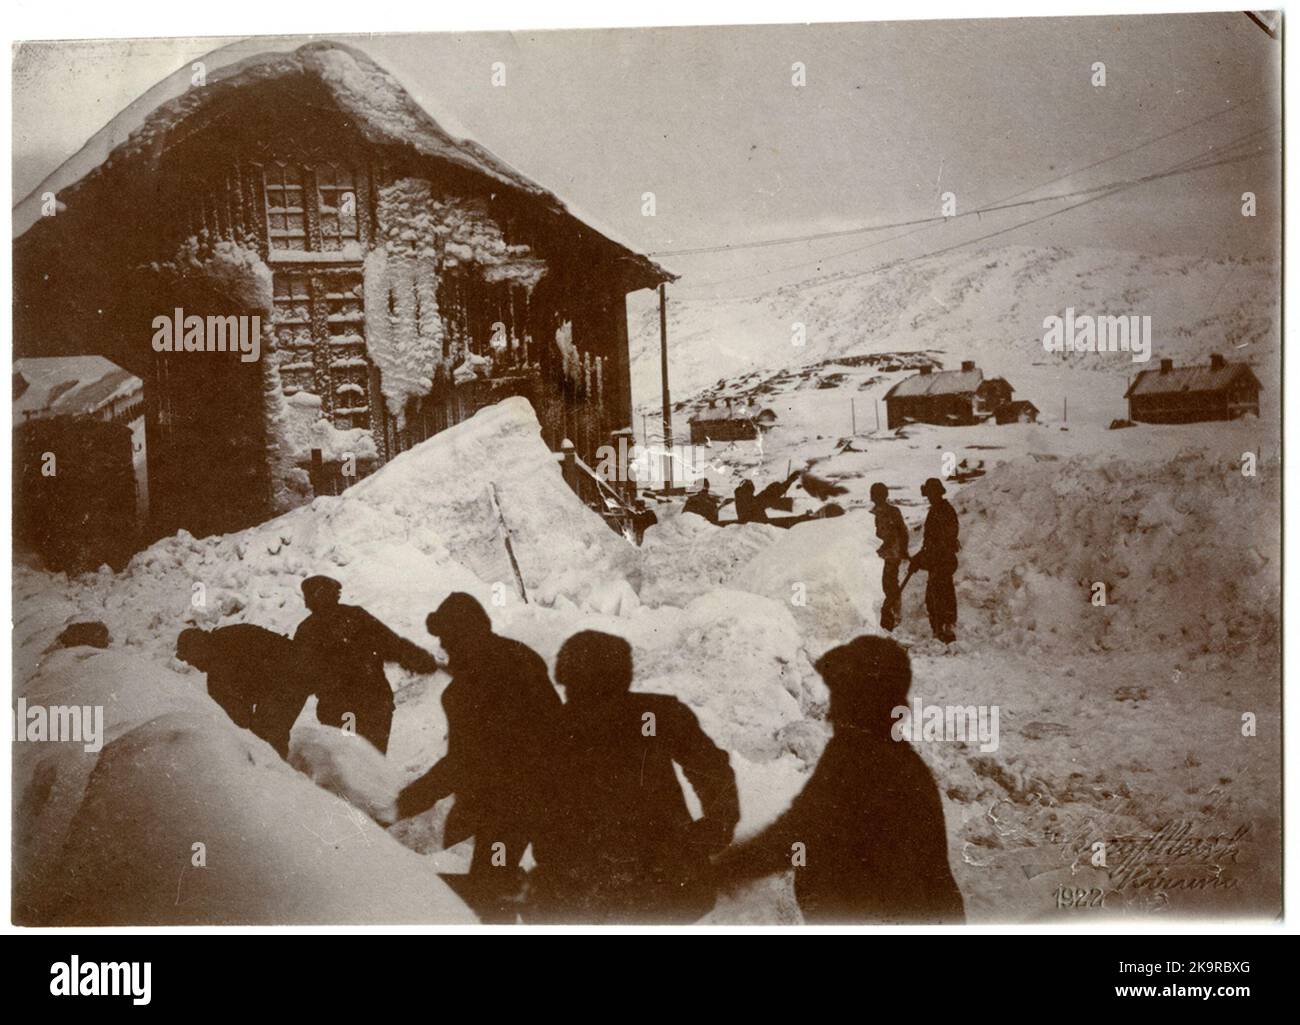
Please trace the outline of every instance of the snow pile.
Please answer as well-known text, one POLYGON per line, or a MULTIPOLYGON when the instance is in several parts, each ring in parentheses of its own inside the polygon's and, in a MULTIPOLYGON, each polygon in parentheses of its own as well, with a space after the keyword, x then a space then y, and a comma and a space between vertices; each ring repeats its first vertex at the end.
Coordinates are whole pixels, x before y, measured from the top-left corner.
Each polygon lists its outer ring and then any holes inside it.
POLYGON ((261 315, 269 325, 273 308, 273 275, 256 250, 225 240, 212 241, 204 231, 198 236, 190 236, 179 246, 171 261, 152 267, 156 272, 185 279, 200 279, 215 292, 230 299, 241 312, 261 315))
POLYGON ((490 494, 494 485, 529 598, 577 610, 609 610, 613 590, 635 605, 628 578, 636 578, 636 549, 608 529, 567 487, 526 400, 517 397, 489 408, 403 454, 338 497, 322 497, 277 518, 235 534, 197 539, 183 531, 137 554, 122 574, 87 575, 67 584, 67 597, 89 618, 105 621, 115 639, 169 661, 176 633, 191 621, 211 625, 248 621, 289 633, 305 615, 298 585, 307 574, 328 573, 344 583, 344 601, 359 601, 414 641, 429 644, 423 618, 450 590, 469 590, 489 609, 519 602, 517 581, 505 546, 505 534, 490 494))
POLYGON ((105 745, 95 753, 76 743, 22 743, 14 746, 14 918, 21 923, 48 925, 250 924, 474 921, 425 860, 402 847, 365 816, 286 766, 264 742, 237 728, 184 677, 135 656, 81 648, 57 652, 19 691, 30 705, 80 704, 104 707, 105 745))
POLYGON ((304 721, 294 726, 288 763, 325 790, 336 794, 377 821, 390 824, 396 817, 395 799, 404 782, 398 769, 365 739, 337 728, 304 721))
MULTIPOLYGON (((223 538, 176 535, 139 554, 122 574, 91 574, 69 581, 20 569, 15 595, 27 613, 20 630, 18 672, 27 673, 67 621, 90 618, 104 622, 119 647, 88 662, 72 688, 115 687, 118 677, 135 674, 118 696, 140 702, 130 724, 140 729, 105 764, 105 789, 78 814, 78 828, 98 828, 111 814, 147 819, 152 801, 171 801, 195 841, 231 834, 252 839, 263 816, 310 836, 368 842, 371 815, 386 821, 398 786, 423 771, 446 751, 446 726, 438 699, 446 676, 418 677, 390 666, 397 711, 387 760, 354 739, 314 724, 310 703, 292 733, 290 769, 254 738, 233 728, 201 691, 201 676, 172 660, 176 633, 190 621, 215 626, 248 621, 290 634, 305 615, 298 588, 303 576, 324 571, 341 580, 344 600, 363 605, 404 636, 433 649, 423 618, 452 589, 476 594, 501 632, 533 646, 551 665, 563 640, 583 629, 602 629, 628 638, 634 648, 636 689, 672 694, 689 704, 713 739, 731 752, 749 833, 771 820, 799 788, 826 740, 824 688, 810 664, 829 640, 807 638, 819 599, 839 611, 837 643, 861 629, 848 609, 871 605, 869 583, 856 592, 835 554, 861 526, 850 517, 797 527, 816 532, 815 545, 794 545, 794 534, 761 524, 721 529, 677 517, 652 530, 642 551, 615 534, 567 488, 526 400, 517 398, 492 406, 400 456, 337 498, 322 498, 262 525, 223 538), (339 819, 302 821, 308 811, 279 806, 280 779, 287 776, 339 819), (211 808, 197 808, 180 767, 193 758, 218 766, 206 781, 211 808), (529 601, 522 602, 496 510, 505 519, 529 601), (808 583, 809 606, 792 603, 788 577, 808 583), (143 772, 173 777, 157 789, 139 783, 143 772), (260 805, 245 795, 257 786, 270 795, 260 805), (679 542, 700 557, 672 559, 679 542)), ((246 896, 195 890, 187 869, 181 892, 201 894, 181 912, 159 907, 158 853, 137 876, 117 847, 99 862, 91 849, 73 845, 73 869, 92 865, 149 906, 113 912, 124 917, 187 915, 217 921, 258 920, 246 896)), ((445 803, 419 820, 394 827, 390 836, 422 852, 437 848, 445 803)), ((748 900, 766 904, 724 913, 767 920, 789 913, 788 883, 769 883, 748 900)), ((316 911, 275 902, 267 914, 298 921, 316 911)), ((348 920, 356 908, 323 902, 320 914, 348 920)), ((459 848, 435 859, 442 870, 459 866, 465 852, 459 848)), ((301 857, 258 835, 287 866, 301 857)), ((170 856, 165 836, 150 828, 147 841, 170 856)), ((408 915, 446 921, 426 906, 413 906, 408 915)), ((296 883, 286 885, 284 901, 306 901, 296 883)), ((252 854, 240 843, 236 860, 245 869, 252 854)), ((166 882, 174 889, 183 865, 166 882)), ((115 726, 110 741, 129 731, 115 726)))
POLYGON ((671 505, 655 509, 660 522, 646 534, 640 552, 641 574, 640 600, 649 605, 681 604, 731 582, 742 567, 782 535, 780 528, 754 523, 719 528, 696 514, 682 514, 671 505))
POLYGON ((777 541, 760 552, 735 576, 734 587, 766 596, 789 607, 810 649, 817 655, 860 634, 879 632, 877 626, 882 597, 879 560, 875 558, 875 522, 869 513, 858 511, 844 516, 810 521, 790 530, 781 530, 777 541))
POLYGON ((963 620, 998 645, 1052 650, 1169 648, 1226 651, 1270 642, 1277 635, 1280 597, 1279 474, 1276 462, 1260 465, 1257 476, 1244 476, 1240 462, 1190 449, 1164 462, 1130 462, 1083 457, 1057 462, 1006 464, 961 492, 955 503, 963 528, 962 566, 957 577, 963 620))
POLYGON ((279 438, 278 442, 295 466, 310 460, 312 449, 320 449, 324 463, 341 462, 351 457, 359 461, 372 460, 379 456, 372 433, 364 428, 341 429, 324 417, 321 411, 322 401, 320 396, 306 391, 298 391, 284 399, 282 408, 273 421, 273 433, 279 438))

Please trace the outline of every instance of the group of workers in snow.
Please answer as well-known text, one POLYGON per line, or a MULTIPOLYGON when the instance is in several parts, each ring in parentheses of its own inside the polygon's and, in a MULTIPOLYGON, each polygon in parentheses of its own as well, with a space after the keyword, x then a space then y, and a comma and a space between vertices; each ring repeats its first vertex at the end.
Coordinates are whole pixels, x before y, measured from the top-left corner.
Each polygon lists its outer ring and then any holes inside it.
MULTIPOLYGON (((922 548, 911 556, 909 530, 899 509, 889 501, 889 486, 878 482, 871 485, 870 494, 876 536, 881 543, 876 553, 882 561, 882 602, 879 625, 890 633, 901 623, 903 587, 913 574, 923 570, 927 575, 925 604, 934 637, 947 645, 955 640, 957 605, 953 578, 958 565, 959 531, 956 512, 944 496, 947 490, 938 478, 928 478, 919 489, 930 505, 923 529, 922 548), (899 580, 904 562, 910 565, 906 576, 899 580)), ((786 527, 814 518, 843 512, 835 503, 828 503, 815 513, 800 516, 772 517, 768 511, 786 502, 785 494, 797 478, 812 497, 822 500, 844 492, 844 488, 798 470, 784 479, 757 491, 753 480, 746 479, 736 488, 733 499, 721 500, 712 492, 707 478, 686 500, 682 512, 696 514, 714 524, 760 522, 786 527), (720 521, 719 510, 733 500, 736 511, 735 521, 720 521)))
POLYGON ((314 693, 318 719, 387 750, 395 703, 383 666, 390 661, 420 675, 444 670, 451 678, 441 696, 447 727, 446 755, 402 790, 395 803, 398 820, 423 814, 445 798, 455 797, 444 827, 444 847, 474 838, 469 872, 447 878, 485 922, 664 923, 696 921, 713 908, 717 892, 740 881, 794 869, 797 900, 808 922, 951 922, 963 919, 962 898, 949 868, 942 807, 935 778, 909 744, 892 739, 892 708, 906 704, 912 674, 906 651, 890 638, 862 636, 823 655, 815 666, 829 687, 832 736, 802 792, 774 823, 739 845, 733 842, 742 815, 731 757, 710 738, 691 709, 673 696, 633 691, 633 651, 626 639, 587 629, 565 640, 556 658, 554 686, 544 660, 524 643, 497 634, 483 605, 467 593, 451 593, 426 620, 426 629, 440 642, 446 661, 399 635, 360 607, 340 603, 341 584, 328 576, 312 576, 301 584, 308 613, 292 639, 252 624, 182 631, 176 655, 207 674, 209 693, 239 726, 250 729, 287 758, 291 728, 314 693), (696 794, 702 815, 693 818, 677 775, 678 768, 696 794), (531 847, 533 867, 525 873, 520 862, 531 847))

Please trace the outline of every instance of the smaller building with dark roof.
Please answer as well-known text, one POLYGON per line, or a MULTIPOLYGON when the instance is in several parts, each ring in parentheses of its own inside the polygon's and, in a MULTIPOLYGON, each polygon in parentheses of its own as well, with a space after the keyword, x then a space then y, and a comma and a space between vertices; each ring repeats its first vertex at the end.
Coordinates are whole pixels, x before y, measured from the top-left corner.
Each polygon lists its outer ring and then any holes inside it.
POLYGON ((918 373, 895 384, 885 395, 888 428, 892 429, 914 422, 942 425, 971 425, 996 416, 998 410, 1011 403, 1014 389, 1003 377, 985 379, 982 372, 972 361, 963 361, 960 369, 935 371, 930 367, 922 367, 918 373))
POLYGON ((692 444, 703 445, 711 441, 753 440, 762 432, 774 426, 777 418, 775 412, 769 408, 758 409, 750 405, 743 399, 717 398, 709 400, 707 405, 694 413, 689 420, 692 444))

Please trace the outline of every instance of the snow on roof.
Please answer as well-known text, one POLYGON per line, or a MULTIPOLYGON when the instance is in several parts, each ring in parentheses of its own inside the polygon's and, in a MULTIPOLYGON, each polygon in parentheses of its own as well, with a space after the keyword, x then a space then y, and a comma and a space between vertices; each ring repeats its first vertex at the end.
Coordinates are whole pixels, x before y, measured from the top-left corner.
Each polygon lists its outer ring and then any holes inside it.
POLYGON ((66 415, 90 415, 115 400, 141 390, 143 386, 139 378, 101 356, 76 356, 72 357, 47 357, 18 359, 14 363, 14 374, 22 379, 23 391, 13 399, 13 424, 20 424, 30 419, 66 415))
POLYGON ((896 384, 886 393, 885 399, 896 398, 912 398, 971 393, 977 390, 983 379, 982 370, 953 370, 928 373, 919 373, 896 384))
POLYGON ((740 420, 749 420, 764 413, 769 413, 775 419, 775 415, 769 408, 757 413, 751 413, 751 408, 743 400, 719 399, 714 403, 698 410, 689 418, 688 422, 710 422, 740 420))
POLYGON ((1231 363, 1225 362, 1218 366, 1210 365, 1190 366, 1165 370, 1155 369, 1140 371, 1126 392, 1124 396, 1182 393, 1213 392, 1225 389, 1245 375, 1258 387, 1262 387, 1250 367, 1244 363, 1231 363))
POLYGON ((580 218, 555 195, 516 170, 474 141, 451 136, 391 75, 360 51, 334 41, 313 41, 288 52, 262 52, 248 55, 248 42, 220 48, 200 60, 206 69, 205 86, 193 87, 191 65, 181 68, 129 105, 13 208, 13 236, 21 237, 41 218, 42 196, 51 191, 62 202, 85 181, 119 163, 156 160, 164 142, 179 124, 206 110, 235 88, 306 73, 324 84, 341 110, 353 117, 364 137, 378 144, 408 144, 420 154, 459 166, 540 200, 559 213, 582 224, 624 252, 655 281, 676 281, 676 276, 615 240, 586 217, 580 218))

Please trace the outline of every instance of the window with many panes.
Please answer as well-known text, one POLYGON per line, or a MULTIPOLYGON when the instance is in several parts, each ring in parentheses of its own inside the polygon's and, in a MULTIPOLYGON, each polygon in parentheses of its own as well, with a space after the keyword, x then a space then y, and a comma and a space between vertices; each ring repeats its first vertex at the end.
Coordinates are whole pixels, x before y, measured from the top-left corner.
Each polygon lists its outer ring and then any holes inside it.
POLYGON ((308 165, 273 160, 264 166, 265 194, 269 248, 273 252, 342 252, 352 243, 359 241, 358 180, 354 168, 342 163, 330 162, 308 165))
POLYGON ((313 352, 312 309, 311 283, 307 274, 278 272, 273 275, 274 289, 274 329, 276 334, 278 363, 284 395, 289 396, 301 391, 315 392, 313 352))
POLYGON ((277 342, 277 361, 284 393, 288 397, 301 391, 321 395, 321 415, 341 429, 370 427, 369 388, 370 363, 366 351, 364 328, 364 290, 360 271, 331 270, 327 272, 283 271, 274 272, 274 324, 277 342))
POLYGON ((320 218, 321 249, 325 251, 340 251, 348 242, 358 241, 357 200, 356 184, 351 169, 336 164, 320 164, 315 167, 320 218))
POLYGON ((273 250, 303 251, 308 249, 304 201, 303 170, 300 165, 274 162, 264 168, 269 247, 273 250))

